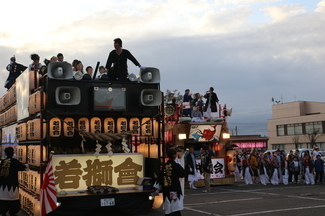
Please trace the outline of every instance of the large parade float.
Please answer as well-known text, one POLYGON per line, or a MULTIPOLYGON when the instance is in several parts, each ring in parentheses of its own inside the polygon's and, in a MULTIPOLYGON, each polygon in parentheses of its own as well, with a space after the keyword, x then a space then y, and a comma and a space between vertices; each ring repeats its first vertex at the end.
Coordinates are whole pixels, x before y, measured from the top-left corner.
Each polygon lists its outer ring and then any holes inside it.
MULTIPOLYGON (((28 215, 100 215, 105 212, 115 212, 123 215, 144 213, 161 205, 161 196, 152 196, 152 183, 159 173, 160 164, 164 162, 165 143, 169 142, 185 148, 194 144, 196 149, 205 144, 215 153, 213 161, 215 171, 211 174, 212 184, 229 184, 233 182, 233 152, 226 136, 228 134, 226 115, 222 114, 217 118, 198 123, 186 118, 179 117, 175 110, 170 110, 165 114, 166 107, 163 103, 163 94, 160 90, 160 71, 151 67, 141 68, 139 74, 130 76, 128 82, 112 82, 105 80, 84 80, 82 75, 73 73, 71 65, 66 62, 53 62, 48 65, 47 74, 42 76, 36 71, 25 70, 17 79, 16 83, 0 98, 1 158, 5 158, 4 149, 10 146, 15 149, 15 157, 21 162, 29 165, 29 170, 19 173, 21 207, 28 215)), ((201 180, 196 185, 200 186, 201 180)))

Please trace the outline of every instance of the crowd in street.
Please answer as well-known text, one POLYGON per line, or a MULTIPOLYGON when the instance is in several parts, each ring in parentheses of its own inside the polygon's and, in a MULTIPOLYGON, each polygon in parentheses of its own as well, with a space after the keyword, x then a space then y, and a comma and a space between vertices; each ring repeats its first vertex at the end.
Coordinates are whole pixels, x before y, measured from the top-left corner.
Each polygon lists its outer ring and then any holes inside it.
POLYGON ((242 150, 237 156, 237 167, 235 173, 235 180, 244 179, 245 183, 248 184, 260 183, 264 185, 269 184, 277 185, 283 183, 284 185, 301 183, 308 184, 322 184, 324 177, 324 162, 321 158, 321 154, 318 147, 316 145, 312 151, 299 152, 299 150, 291 151, 286 155, 284 151, 278 150, 272 153, 270 152, 264 153, 261 151, 249 150, 251 151, 242 150))

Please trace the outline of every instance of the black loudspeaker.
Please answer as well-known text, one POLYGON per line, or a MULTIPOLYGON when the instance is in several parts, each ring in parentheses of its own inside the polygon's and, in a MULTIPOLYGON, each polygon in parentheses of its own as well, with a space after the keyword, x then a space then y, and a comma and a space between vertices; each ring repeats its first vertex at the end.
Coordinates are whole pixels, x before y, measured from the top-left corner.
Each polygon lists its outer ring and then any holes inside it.
POLYGON ((140 69, 139 77, 139 81, 142 83, 160 83, 160 73, 159 69, 151 67, 145 67, 140 69))
POLYGON ((145 89, 141 91, 140 98, 141 105, 146 106, 158 106, 162 104, 162 92, 160 90, 154 89, 145 89))
POLYGON ((65 86, 59 86, 61 87, 57 87, 55 91, 55 95, 56 103, 60 105, 76 105, 80 104, 81 98, 81 92, 79 87, 65 86))
POLYGON ((64 80, 68 80, 73 78, 73 73, 71 64, 70 64, 67 62, 52 62, 50 63, 49 64, 47 70, 48 77, 51 79, 57 79, 64 80))
POLYGON ((91 115, 92 109, 91 110, 92 98, 92 94, 91 92, 92 84, 90 81, 86 81, 80 80, 81 81, 71 80, 64 80, 48 79, 45 90, 47 97, 47 102, 46 109, 54 114, 59 115, 64 115, 69 116, 80 115, 87 116, 91 115))

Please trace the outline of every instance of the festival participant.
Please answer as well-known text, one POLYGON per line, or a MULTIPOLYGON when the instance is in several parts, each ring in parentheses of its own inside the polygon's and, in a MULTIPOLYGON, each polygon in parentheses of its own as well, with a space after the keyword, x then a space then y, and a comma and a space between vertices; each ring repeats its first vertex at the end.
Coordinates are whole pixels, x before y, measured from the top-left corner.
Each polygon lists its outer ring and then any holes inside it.
POLYGON ((9 211, 10 216, 16 215, 20 209, 19 192, 18 171, 23 171, 27 168, 16 159, 13 158, 14 152, 14 148, 10 147, 5 148, 5 153, 7 157, 0 165, 0 214, 4 216, 9 211))
POLYGON ((34 62, 29 65, 29 70, 34 71, 38 71, 42 66, 43 65, 39 62, 40 60, 40 56, 37 54, 31 54, 31 60, 34 62))
POLYGON ((259 175, 261 184, 265 185, 269 183, 269 178, 267 170, 269 166, 269 162, 268 158, 266 154, 264 154, 261 159, 259 165, 259 175))
POLYGON ((131 53, 131 52, 125 49, 122 49, 122 41, 120 38, 116 38, 115 40, 114 38, 114 46, 115 50, 112 50, 109 54, 105 68, 106 68, 109 74, 109 80, 112 81, 127 81, 128 71, 127 61, 128 59, 132 61, 136 66, 141 67, 140 63, 139 63, 131 53), (112 63, 113 64, 113 68, 111 68, 112 63))
POLYGON ((194 152, 194 147, 192 146, 189 148, 189 152, 186 157, 186 169, 188 176, 188 178, 190 189, 198 189, 194 186, 194 182, 198 180, 196 173, 196 160, 194 152))
POLYGON ((313 174, 314 168, 314 162, 310 157, 307 153, 302 160, 302 165, 304 169, 305 181, 306 184, 309 184, 314 185, 315 183, 313 174))
POLYGON ((204 110, 206 117, 211 118, 212 116, 212 112, 217 112, 217 104, 219 101, 219 100, 216 93, 214 92, 214 88, 212 87, 211 86, 204 96, 204 98, 206 98, 207 99, 205 105, 204 110))
POLYGON ((183 111, 182 115, 184 116, 188 116, 191 117, 191 105, 190 105, 192 100, 193 100, 189 89, 186 89, 184 94, 183 97, 183 101, 182 105, 183 107, 183 111))
POLYGON ((210 179, 212 163, 210 154, 209 154, 207 149, 206 147, 202 147, 200 151, 201 151, 202 156, 201 161, 202 172, 204 177, 205 189, 202 191, 205 193, 210 192, 210 179))
POLYGON ((177 157, 177 152, 174 148, 170 148, 167 152, 168 160, 162 167, 162 170, 160 175, 158 184, 155 184, 154 187, 162 189, 164 199, 163 208, 165 211, 165 215, 169 215, 169 216, 173 215, 177 216, 181 215, 181 210, 183 210, 183 200, 184 196, 182 193, 181 186, 179 178, 184 178, 186 174, 185 170, 183 168, 180 164, 176 163, 175 161, 177 157))
POLYGON ((64 61, 64 57, 62 53, 58 53, 57 55, 57 59, 59 62, 63 62, 64 61))
POLYGON ((275 155, 273 155, 270 162, 272 167, 272 173, 270 181, 272 183, 270 184, 277 185, 279 184, 279 173, 280 165, 277 160, 275 155))
POLYGON ((243 177, 245 181, 245 182, 248 186, 248 184, 253 184, 252 175, 253 173, 249 163, 249 155, 245 154, 247 155, 244 155, 244 159, 242 161, 243 173, 243 177))
POLYGON ((93 68, 91 66, 87 66, 86 69, 86 73, 88 73, 92 78, 93 74, 93 68))
POLYGON ((258 160, 256 156, 256 152, 254 151, 253 150, 250 157, 250 161, 249 162, 251 166, 251 168, 253 172, 253 179, 254 177, 253 181, 256 183, 258 183, 258 160))
POLYGON ((315 164, 315 174, 316 172, 315 179, 315 183, 317 183, 318 179, 319 176, 320 184, 324 183, 323 182, 324 170, 324 162, 321 158, 321 155, 317 155, 316 157, 315 164))
POLYGON ((4 87, 8 89, 9 90, 14 83, 15 83, 16 79, 27 67, 23 65, 16 63, 16 59, 15 57, 11 57, 10 60, 10 64, 8 64, 6 68, 9 72, 8 78, 6 80, 4 87))
POLYGON ((295 156, 294 155, 293 160, 290 165, 290 168, 292 172, 294 177, 294 181, 290 182, 293 183, 298 184, 298 180, 299 182, 298 178, 300 173, 301 167, 300 168, 300 163, 297 156, 295 156))
POLYGON ((282 169, 282 176, 283 184, 286 185, 290 182, 288 180, 289 178, 289 168, 290 164, 289 166, 290 162, 287 159, 286 155, 283 156, 284 165, 282 169))

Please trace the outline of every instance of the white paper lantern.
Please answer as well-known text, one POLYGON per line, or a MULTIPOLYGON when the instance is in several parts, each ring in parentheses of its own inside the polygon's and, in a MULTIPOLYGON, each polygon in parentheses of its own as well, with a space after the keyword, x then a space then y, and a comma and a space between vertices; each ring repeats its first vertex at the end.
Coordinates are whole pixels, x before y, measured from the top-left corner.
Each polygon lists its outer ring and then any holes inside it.
POLYGON ((52 137, 60 137, 61 133, 61 120, 59 118, 55 117, 51 119, 49 123, 50 126, 49 131, 49 135, 52 137))
POLYGON ((90 124, 91 133, 95 133, 96 134, 101 133, 101 119, 97 117, 93 117, 92 119, 91 117, 90 124))
POLYGON ((125 118, 118 118, 117 123, 117 133, 119 133, 126 132, 127 130, 127 119, 125 118))
POLYGON ((74 135, 74 130, 75 132, 74 126, 75 128, 75 122, 73 118, 69 117, 68 117, 64 119, 63 128, 65 138, 66 137, 73 137, 74 135))
POLYGON ((115 131, 115 123, 113 118, 105 118, 104 121, 104 126, 103 124, 104 132, 105 133, 114 133, 115 131))

